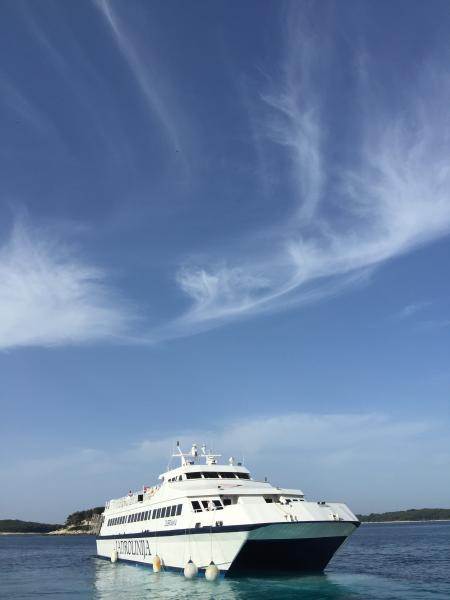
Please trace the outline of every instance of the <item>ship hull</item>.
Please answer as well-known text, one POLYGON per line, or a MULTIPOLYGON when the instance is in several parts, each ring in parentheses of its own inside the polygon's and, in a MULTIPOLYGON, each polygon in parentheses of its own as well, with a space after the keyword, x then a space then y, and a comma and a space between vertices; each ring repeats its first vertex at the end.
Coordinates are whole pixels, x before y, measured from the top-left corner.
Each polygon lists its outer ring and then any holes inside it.
POLYGON ((159 555, 164 569, 181 571, 191 557, 201 572, 213 560, 223 575, 230 576, 238 576, 255 573, 260 575, 278 572, 298 573, 319 572, 323 571, 337 550, 358 526, 357 522, 301 522, 299 523, 284 523, 258 524, 223 527, 218 531, 216 527, 169 532, 144 532, 140 534, 125 534, 117 536, 101 536, 97 538, 97 550, 99 557, 110 558, 114 550, 118 552, 118 560, 129 561, 151 566, 154 556, 159 555))

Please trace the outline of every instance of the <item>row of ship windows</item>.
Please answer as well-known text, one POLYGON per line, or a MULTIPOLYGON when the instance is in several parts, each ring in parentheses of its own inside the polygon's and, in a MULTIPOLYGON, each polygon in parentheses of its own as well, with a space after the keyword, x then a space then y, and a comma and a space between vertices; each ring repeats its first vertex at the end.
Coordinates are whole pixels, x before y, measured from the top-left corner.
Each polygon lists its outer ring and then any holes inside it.
POLYGON ((109 519, 107 523, 108 526, 121 525, 119 524, 130 523, 154 519, 171 517, 180 515, 182 511, 182 504, 165 507, 161 507, 156 509, 121 516, 109 519))
POLYGON ((243 479, 250 479, 249 473, 233 472, 189 472, 185 474, 187 479, 197 479, 201 478, 210 479, 219 479, 217 478, 230 479, 236 478, 243 479))

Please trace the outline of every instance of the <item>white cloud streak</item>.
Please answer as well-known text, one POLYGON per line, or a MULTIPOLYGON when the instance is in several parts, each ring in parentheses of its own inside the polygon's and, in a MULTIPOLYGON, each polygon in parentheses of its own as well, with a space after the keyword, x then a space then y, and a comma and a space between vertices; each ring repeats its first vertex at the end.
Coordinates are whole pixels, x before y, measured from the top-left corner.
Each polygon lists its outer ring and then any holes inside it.
POLYGON ((398 312, 396 316, 401 319, 408 319, 427 308, 431 305, 431 302, 415 302, 417 303, 412 303, 405 306, 398 312))
MULTIPOLYGON (((411 497, 415 506, 445 505, 448 500, 448 484, 441 474, 450 468, 450 444, 444 427, 436 422, 398 418, 383 414, 317 414, 296 412, 274 416, 248 417, 239 421, 227 422, 209 432, 185 431, 179 438, 186 452, 193 442, 204 443, 223 454, 226 461, 231 454, 238 460, 242 458, 257 480, 267 476, 273 484, 302 488, 309 499, 325 499, 345 501, 356 511, 386 510, 411 507, 411 497), (416 486, 419 473, 422 485, 416 486)), ((81 449, 56 457, 36 459, 8 465, 0 469, 1 489, 16 489, 24 481, 36 491, 31 514, 26 498, 4 497, 2 511, 5 517, 22 517, 53 520, 64 518, 68 512, 101 503, 110 497, 117 497, 144 484, 152 484, 165 469, 175 445, 175 438, 152 437, 130 446, 125 445, 112 449, 81 449)), ((172 466, 178 466, 178 459, 172 459, 172 466)))
POLYGON ((16 225, 10 237, 0 249, 0 349, 7 349, 20 346, 53 346, 86 343, 97 341, 114 341, 123 334, 131 323, 130 310, 121 304, 104 282, 105 274, 99 269, 85 264, 65 247, 31 231, 23 225, 16 225))
POLYGON ((169 139, 173 148, 179 150, 182 146, 182 140, 176 124, 175 112, 169 108, 171 104, 166 95, 161 94, 161 78, 156 71, 150 56, 143 56, 134 37, 127 31, 127 27, 114 8, 112 3, 107 0, 95 0, 94 4, 99 10, 109 28, 118 48, 129 67, 138 87, 143 95, 152 114, 156 115, 162 127, 169 139))
MULTIPOLYGON (((408 91, 401 113, 387 110, 379 103, 357 117, 356 107, 361 105, 360 97, 355 100, 355 120, 360 126, 359 142, 355 140, 355 159, 350 167, 329 163, 323 145, 332 135, 320 102, 320 90, 313 69, 321 69, 321 41, 312 39, 302 28, 291 24, 288 28, 286 57, 282 66, 283 80, 278 87, 262 97, 267 109, 265 134, 276 147, 282 147, 292 167, 292 196, 298 200, 293 214, 274 231, 270 229, 270 243, 253 250, 252 256, 231 257, 216 264, 214 258, 200 266, 182 267, 176 279, 192 304, 183 315, 155 334, 169 338, 203 331, 233 320, 316 301, 359 282, 383 263, 448 234, 450 230, 450 170, 448 159, 450 148, 450 119, 447 108, 450 97, 450 81, 446 73, 427 68, 408 91)), ((367 73, 358 75, 368 81, 367 73)))

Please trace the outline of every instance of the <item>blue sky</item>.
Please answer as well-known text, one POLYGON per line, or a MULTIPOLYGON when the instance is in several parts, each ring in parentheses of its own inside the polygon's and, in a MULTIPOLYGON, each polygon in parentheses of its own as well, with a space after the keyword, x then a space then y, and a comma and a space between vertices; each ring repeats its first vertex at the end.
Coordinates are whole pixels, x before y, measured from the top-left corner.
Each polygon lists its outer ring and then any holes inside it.
POLYGON ((421 2, 122 2, 85 0, 81 2, 3 2, 0 11, 0 351, 0 486, 15 493, 0 497, 0 517, 55 520, 151 481, 165 468, 175 440, 207 442, 228 455, 243 456, 256 475, 280 484, 301 486, 311 498, 344 500, 357 512, 426 506, 448 506, 450 457, 450 279, 450 151, 449 6, 446 1, 421 2), (19 490, 33 489, 33 504, 19 490))

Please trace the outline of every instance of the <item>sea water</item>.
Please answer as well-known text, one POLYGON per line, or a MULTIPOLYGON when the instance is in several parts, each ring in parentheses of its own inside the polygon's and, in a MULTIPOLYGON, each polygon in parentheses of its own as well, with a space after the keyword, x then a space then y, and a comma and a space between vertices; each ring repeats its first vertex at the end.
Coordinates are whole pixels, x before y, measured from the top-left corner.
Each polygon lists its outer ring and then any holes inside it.
POLYGON ((0 536, 0 598, 11 600, 33 599, 104 600, 178 599, 183 598, 209 600, 286 600, 291 599, 316 600, 450 600, 450 523, 446 522, 424 523, 363 524, 337 553, 323 575, 295 577, 285 576, 261 578, 223 579, 209 583, 202 576, 190 582, 181 575, 172 573, 153 573, 151 568, 121 563, 113 564, 95 557, 95 541, 93 537, 58 537, 33 535, 11 536, 0 536))

